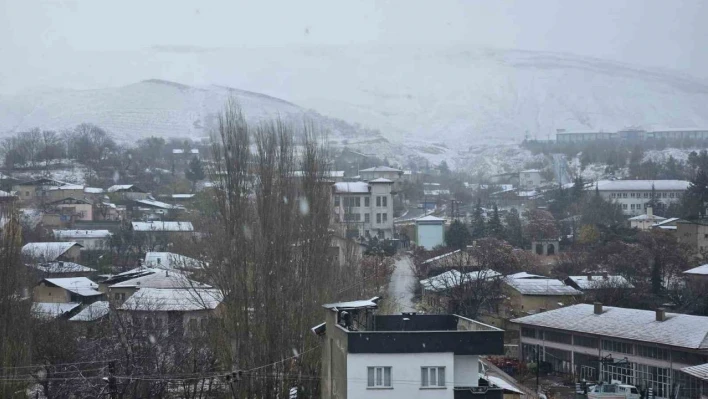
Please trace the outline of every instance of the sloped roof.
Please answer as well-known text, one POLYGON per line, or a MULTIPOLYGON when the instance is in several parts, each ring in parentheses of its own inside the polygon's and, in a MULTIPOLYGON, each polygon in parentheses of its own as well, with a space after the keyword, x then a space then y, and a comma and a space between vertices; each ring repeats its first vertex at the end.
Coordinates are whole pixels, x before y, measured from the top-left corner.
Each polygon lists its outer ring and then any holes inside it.
POLYGON ((425 290, 437 292, 440 291, 455 287, 463 283, 467 283, 479 280, 484 280, 496 278, 501 276, 501 274, 495 271, 490 269, 466 273, 462 273, 454 269, 421 281, 419 282, 425 290))
POLYGON ((540 279, 536 278, 507 278, 505 281, 509 286, 523 295, 563 296, 571 295, 572 296, 578 296, 582 295, 582 292, 561 282, 560 280, 547 278, 540 279))
POLYGON ((687 367, 682 368, 681 371, 685 373, 706 381, 708 381, 708 363, 687 367))
POLYGON ((105 192, 106 191, 102 188, 90 187, 85 187, 84 190, 85 193, 92 194, 101 194, 105 192))
POLYGON ((370 180, 369 183, 393 183, 393 181, 388 179, 382 178, 375 178, 377 179, 370 180))
POLYGON ((422 262, 422 264, 426 264, 435 262, 442 259, 449 257, 461 252, 459 249, 457 250, 440 255, 426 260, 422 262))
POLYGON ((351 309, 374 308, 378 307, 377 303, 380 298, 378 297, 374 297, 367 300, 360 300, 344 302, 333 303, 321 305, 325 308, 330 309, 335 309, 342 310, 351 309))
POLYGON ((77 314, 69 319, 69 321, 94 321, 104 317, 109 314, 109 301, 98 301, 89 305, 83 309, 77 314))
POLYGON ((143 190, 136 186, 132 184, 126 184, 124 185, 114 185, 110 187, 106 190, 108 193, 112 193, 122 191, 134 189, 139 192, 144 192, 143 190))
POLYGON ((628 219, 631 221, 638 221, 649 220, 658 221, 658 222, 666 220, 667 219, 660 216, 654 215, 643 214, 628 219))
POLYGON ((569 276, 568 278, 572 280, 582 290, 602 289, 603 288, 618 287, 633 288, 635 287, 622 276, 616 275, 610 275, 606 276, 600 275, 590 275, 589 279, 587 275, 582 275, 580 276, 569 276))
POLYGON ((177 271, 169 271, 161 269, 151 268, 141 270, 134 271, 140 274, 136 277, 111 285, 110 288, 148 288, 177 289, 197 287, 200 288, 211 288, 211 286, 188 279, 185 275, 177 271))
POLYGON ((208 310, 214 309, 224 300, 221 291, 214 289, 170 289, 148 288, 142 288, 131 296, 118 308, 122 310, 141 311, 185 311, 208 310))
POLYGON ((38 302, 34 302, 32 306, 32 310, 35 315, 41 318, 55 318, 63 315, 70 312, 81 305, 78 303, 54 303, 38 302))
POLYGON ((507 276, 508 278, 519 279, 539 279, 537 278, 544 279, 548 277, 528 273, 526 272, 520 272, 512 274, 511 274, 507 276))
POLYGON ((358 181, 356 182, 340 182, 334 183, 335 191, 337 193, 369 193, 369 185, 365 182, 358 181))
POLYGON ((169 232, 190 232, 195 231, 191 222, 183 221, 155 221, 153 222, 132 222, 131 224, 134 231, 141 231, 146 232, 150 231, 169 232))
POLYGON ((29 265, 43 272, 51 274, 72 273, 92 273, 96 271, 95 269, 88 267, 72 262, 49 262, 45 263, 29 265))
POLYGON ((417 222, 445 222, 445 219, 436 217, 431 215, 428 215, 414 220, 417 222))
POLYGON ((98 284, 85 277, 73 277, 69 278, 46 278, 43 280, 56 286, 64 289, 78 295, 87 297, 92 296, 103 295, 103 293, 97 290, 98 284))
POLYGON ((687 270, 683 272, 684 274, 697 275, 708 275, 708 264, 705 264, 700 266, 687 270))
POLYGON ((56 229, 53 232, 55 238, 58 239, 82 238, 80 239, 89 238, 107 238, 111 236, 110 230, 78 230, 68 229, 64 230, 56 229))
POLYGON ((360 170, 360 172, 403 172, 399 169, 398 169, 386 166, 375 166, 377 167, 373 167, 365 169, 360 170))
POLYGON ((84 190, 84 186, 82 185, 70 184, 66 184, 64 185, 52 187, 48 189, 49 191, 62 190, 84 190))
POLYGON ((21 251, 23 255, 37 259, 42 259, 46 261, 54 261, 65 253, 71 248, 76 245, 80 246, 80 244, 73 242, 35 242, 33 243, 29 243, 24 245, 21 251))
POLYGON ((599 180, 596 185, 592 185, 586 189, 589 190, 593 190, 596 188, 601 191, 651 191, 652 187, 658 191, 682 191, 687 189, 690 184, 690 182, 682 180, 599 180))
POLYGON ((204 267, 205 262, 175 253, 167 252, 147 252, 144 261, 145 266, 154 268, 165 269, 199 269, 204 267))
POLYGON ((672 218, 666 219, 660 222, 653 224, 652 227, 661 227, 667 224, 675 222, 681 219, 679 218, 674 218, 676 217, 672 218))
POLYGON ((617 338, 647 342, 694 349, 708 349, 708 317, 673 313, 666 313, 667 320, 663 321, 656 321, 656 315, 654 311, 604 306, 602 314, 595 314, 593 304, 579 304, 511 320, 513 322, 526 325, 551 328, 617 338))
POLYGON ((139 200, 135 200, 135 202, 143 205, 170 210, 171 209, 183 209, 183 206, 173 205, 161 201, 146 199, 141 199, 139 200))

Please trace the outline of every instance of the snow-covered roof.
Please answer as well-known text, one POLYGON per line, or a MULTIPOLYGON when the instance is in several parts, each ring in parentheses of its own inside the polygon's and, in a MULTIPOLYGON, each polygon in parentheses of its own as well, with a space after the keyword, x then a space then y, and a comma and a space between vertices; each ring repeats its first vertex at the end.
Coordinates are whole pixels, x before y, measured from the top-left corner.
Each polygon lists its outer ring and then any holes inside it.
POLYGON ((422 264, 426 264, 434 262, 448 257, 461 252, 461 250, 457 250, 447 253, 428 259, 422 262, 422 264))
POLYGON ((139 311, 186 311, 209 310, 214 309, 224 300, 221 291, 214 289, 170 289, 148 288, 142 288, 132 295, 118 308, 122 310, 139 311))
POLYGON ((48 188, 48 191, 63 190, 84 190, 84 186, 83 185, 79 185, 67 184, 68 185, 57 186, 48 188))
POLYGON ((85 187, 84 189, 84 193, 91 194, 102 194, 106 191, 102 188, 92 187, 85 187))
POLYGON ((705 381, 708 381, 708 363, 703 364, 681 368, 681 371, 685 373, 693 376, 705 381))
POLYGON ((143 191, 139 189, 139 188, 132 184, 129 184, 125 185, 114 185, 110 187, 106 190, 108 193, 112 193, 122 191, 129 190, 133 188, 138 189, 136 190, 143 191))
POLYGON ((631 218, 628 219, 631 221, 655 221, 659 222, 667 219, 660 216, 654 215, 643 214, 641 215, 635 216, 631 218))
POLYGON ((356 182, 340 182, 334 183, 335 193, 369 193, 369 185, 365 182, 358 181, 356 182))
POLYGON ((145 256, 144 262, 144 266, 163 269, 199 269, 204 267, 205 263, 196 259, 170 252, 147 252, 145 256))
POLYGON ((684 274, 697 275, 708 275, 708 264, 705 264, 700 266, 687 270, 683 272, 684 274))
POLYGON ((199 149, 190 149, 190 153, 193 154, 199 154, 199 149))
POLYGON ((417 222, 445 222, 445 219, 436 217, 431 215, 428 215, 414 220, 417 222))
POLYGON ((143 272, 137 277, 111 285, 109 288, 151 288, 172 289, 195 288, 211 288, 211 286, 188 279, 185 275, 177 271, 152 268, 147 268, 144 272, 141 269, 136 272, 143 272))
POLYGON ((69 319, 69 321, 82 321, 86 322, 90 321, 94 321, 106 316, 109 312, 109 301, 98 301, 89 305, 83 309, 77 314, 69 319))
POLYGON ((425 290, 436 292, 454 287, 464 283, 468 283, 482 279, 483 280, 496 278, 501 276, 501 274, 493 270, 489 269, 466 273, 462 273, 454 269, 421 281, 419 282, 425 290))
POLYGON ((134 231, 149 232, 149 231, 170 232, 193 232, 194 230, 193 226, 191 222, 183 221, 156 221, 152 222, 132 222, 131 224, 134 231))
POLYGON ((666 313, 666 320, 657 322, 655 311, 604 306, 602 314, 594 314, 594 305, 588 304, 579 304, 511 320, 513 322, 525 325, 552 328, 595 335, 647 342, 694 349, 708 349, 708 317, 673 313, 666 313))
POLYGON ((96 271, 95 269, 88 267, 72 262, 60 262, 50 262, 30 265, 30 266, 43 272, 51 274, 72 273, 92 273, 96 271))
POLYGON ((589 190, 594 190, 596 186, 598 190, 603 191, 651 191, 652 187, 657 191, 684 191, 689 187, 690 182, 682 180, 599 180, 596 185, 592 185, 586 189, 589 190))
POLYGON ((38 302, 34 302, 32 306, 32 310, 37 317, 44 318, 55 318, 63 315, 70 312, 81 304, 77 303, 56 303, 38 302))
POLYGON ((368 181, 370 183, 393 183, 393 181, 385 178, 378 178, 368 181))
POLYGON ((675 217, 673 218, 666 219, 660 222, 653 224, 652 227, 657 227, 661 228, 670 227, 677 227, 675 226, 665 226, 665 225, 676 222, 677 221, 681 219, 675 217))
POLYGON ((183 209, 183 206, 173 205, 167 203, 155 200, 147 199, 140 199, 134 201, 138 203, 147 206, 153 207, 170 210, 171 209, 183 209))
POLYGON ((569 276, 568 278, 572 280, 582 290, 587 290, 607 288, 613 287, 614 288, 620 287, 629 288, 633 288, 635 287, 622 276, 616 275, 609 275, 605 276, 601 275, 581 275, 579 276, 569 276))
POLYGON ((506 390, 518 393, 523 395, 525 393, 517 388, 513 385, 500 377, 491 375, 487 375, 482 378, 486 378, 488 382, 497 387, 506 390))
POLYGON ((374 308, 378 308, 377 301, 381 298, 377 297, 372 298, 367 300, 360 300, 344 302, 333 303, 321 305, 328 309, 335 309, 340 310, 353 309, 374 308))
POLYGON ((172 193, 171 198, 176 199, 190 199, 195 197, 195 194, 173 194, 172 193))
POLYGON ((24 245, 21 251, 23 255, 37 259, 42 259, 46 261, 54 261, 65 253, 71 248, 76 245, 81 246, 75 242, 35 242, 33 243, 29 243, 24 245))
POLYGON ((541 171, 537 169, 530 169, 526 170, 523 170, 519 173, 540 173, 541 171))
POLYGON ((360 170, 360 172, 402 172, 401 170, 394 168, 386 166, 376 166, 378 167, 373 167, 365 169, 360 170))
MULTIPOLYGON (((343 178, 345 175, 345 171, 325 171, 323 174, 324 177, 335 178, 343 178)), ((306 171, 294 171, 293 174, 296 177, 302 177, 306 175, 306 171)))
POLYGON ((559 280, 547 278, 537 279, 539 278, 508 278, 504 281, 511 287, 523 295, 563 296, 572 295, 570 296, 582 295, 582 292, 565 284, 559 280))
POLYGON ((537 278, 544 279, 548 277, 528 273, 526 272, 520 272, 512 274, 511 274, 507 276, 508 278, 517 279, 539 279, 537 278))
POLYGON ((56 229, 53 230, 53 234, 56 239, 74 239, 97 238, 107 238, 111 236, 110 230, 72 230, 68 229, 64 230, 56 229))
POLYGON ((173 149, 172 152, 174 154, 183 154, 184 152, 184 150, 182 149, 173 149))
POLYGON ((97 290, 99 285, 85 277, 72 277, 70 278, 45 278, 44 281, 78 295, 87 297, 88 296, 92 296, 103 295, 103 293, 97 290))

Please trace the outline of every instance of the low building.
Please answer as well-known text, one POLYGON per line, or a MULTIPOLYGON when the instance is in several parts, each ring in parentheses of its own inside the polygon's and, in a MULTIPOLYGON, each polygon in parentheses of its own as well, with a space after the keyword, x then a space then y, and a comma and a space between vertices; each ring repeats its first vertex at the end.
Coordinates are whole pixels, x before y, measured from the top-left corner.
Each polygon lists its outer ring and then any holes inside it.
POLYGON ((33 289, 33 301, 47 303, 68 303, 89 304, 94 302, 102 297, 103 293, 98 290, 98 284, 84 277, 76 277, 72 278, 46 278, 40 281, 33 289))
POLYGON ((667 205, 673 202, 679 201, 691 183, 683 180, 601 180, 594 185, 588 188, 588 190, 596 190, 606 200, 616 202, 622 207, 623 213, 630 215, 639 215, 645 212, 647 206, 651 200, 653 194, 659 202, 667 205))
POLYGON ((431 250, 436 247, 444 245, 444 239, 445 219, 440 218, 430 215, 423 217, 415 220, 416 230, 416 244, 420 247, 422 247, 427 250, 431 250))
POLYGON ((28 265, 37 271, 42 278, 58 278, 81 277, 87 277, 97 272, 95 269, 72 262, 59 261, 55 261, 28 265))
POLYGON ((131 271, 119 274, 101 282, 101 290, 107 292, 108 300, 117 307, 118 307, 135 293, 144 288, 169 289, 211 289, 212 287, 206 284, 200 283, 190 279, 184 274, 175 270, 170 270, 151 268, 139 268, 131 271))
POLYGON ((21 251, 22 255, 25 257, 35 261, 45 262, 64 261, 70 261, 75 262, 79 259, 82 246, 76 242, 37 242, 33 243, 29 243, 24 245, 21 251))
POLYGON ((708 286, 708 264, 706 264, 684 271, 683 273, 688 283, 696 286, 701 287, 708 286))
POLYGON ((578 290, 584 291, 610 289, 634 288, 634 286, 622 276, 616 275, 611 275, 604 273, 597 275, 598 274, 586 273, 588 274, 567 277, 564 281, 566 284, 578 290))
POLYGON ((511 320, 521 328, 521 360, 535 363, 537 358, 550 364, 554 372, 572 374, 581 379, 606 381, 616 380, 637 386, 641 391, 651 387, 656 398, 699 399, 700 380, 681 371, 688 367, 708 363, 708 317, 669 313, 662 309, 654 311, 604 306, 597 304, 580 304, 511 320))
POLYGON ((45 178, 37 179, 13 184, 12 191, 16 192, 21 203, 37 203, 48 202, 47 195, 47 191, 52 188, 64 185, 66 185, 66 183, 51 179, 45 178))
POLYGON ((123 200, 138 200, 147 199, 151 196, 149 193, 135 185, 129 184, 125 184, 123 185, 114 185, 108 188, 106 191, 107 194, 111 195, 123 200))
POLYGON ((653 226, 662 222, 666 220, 666 218, 655 215, 654 216, 652 207, 646 207, 646 213, 636 216, 629 218, 630 227, 645 231, 652 229, 653 226))
POLYGON ((313 332, 323 337, 321 384, 321 397, 325 399, 372 398, 405 398, 428 397, 457 399, 468 398, 489 398, 502 399, 503 389, 480 384, 479 359, 480 355, 500 355, 504 353, 504 331, 497 328, 456 315, 420 315, 413 313, 397 315, 375 315, 377 297, 367 300, 335 303, 324 305, 326 311, 325 322, 312 328, 313 332))
POLYGON ((83 230, 73 229, 61 230, 55 229, 53 232, 54 237, 59 241, 75 242, 82 246, 82 250, 107 250, 109 247, 109 241, 112 234, 107 230, 83 230))
POLYGON ((676 238, 681 243, 689 246, 698 251, 708 250, 708 222, 701 220, 678 220, 676 223, 676 238))
POLYGON ((520 188, 527 190, 531 190, 540 187, 543 183, 544 180, 542 176, 542 172, 537 169, 530 169, 519 172, 519 184, 520 188))
POLYGON ((46 189, 45 194, 47 201, 57 201, 68 198, 79 199, 84 198, 84 185, 67 184, 62 185, 50 187, 46 189))
POLYGON ((505 317, 508 318, 529 314, 533 314, 570 305, 575 303, 583 296, 582 292, 556 279, 534 276, 529 277, 509 276, 504 280, 507 288, 508 303, 505 310, 505 317))
POLYGON ((651 228, 670 232, 675 234, 677 230, 677 224, 682 219, 678 218, 669 218, 659 222, 652 225, 651 228))
POLYGON ((93 221, 93 205, 90 201, 83 199, 79 199, 72 197, 66 197, 48 203, 47 208, 51 210, 50 212, 70 217, 73 222, 80 221, 93 221))

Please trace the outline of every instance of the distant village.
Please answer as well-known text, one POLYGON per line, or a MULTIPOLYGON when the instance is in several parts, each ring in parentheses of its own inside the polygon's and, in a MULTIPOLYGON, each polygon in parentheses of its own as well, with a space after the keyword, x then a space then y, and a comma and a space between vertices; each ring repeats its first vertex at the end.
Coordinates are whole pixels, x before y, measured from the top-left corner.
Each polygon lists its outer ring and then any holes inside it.
MULTIPOLYGON (((292 142, 266 130, 250 142, 236 130, 222 130, 221 142, 184 142, 150 138, 122 148, 97 126, 83 125, 64 137, 39 131, 7 140, 1 186, 4 288, 0 293, 5 328, 0 339, 31 349, 20 351, 0 346, 0 353, 16 360, 0 360, 0 384, 39 397, 243 397, 398 398, 418 397, 495 399, 587 397, 701 399, 708 396, 708 218, 708 152, 697 150, 679 167, 682 178, 644 178, 645 164, 626 167, 628 176, 588 180, 572 174, 558 157, 548 157, 549 163, 481 178, 450 169, 446 162, 398 164, 347 147, 317 154, 314 146, 292 142), (32 151, 27 150, 32 134, 37 138, 32 151), (81 179, 65 171, 80 169, 81 179)), ((557 142, 581 145, 606 140, 708 139, 706 130, 610 133, 558 133, 557 142)))

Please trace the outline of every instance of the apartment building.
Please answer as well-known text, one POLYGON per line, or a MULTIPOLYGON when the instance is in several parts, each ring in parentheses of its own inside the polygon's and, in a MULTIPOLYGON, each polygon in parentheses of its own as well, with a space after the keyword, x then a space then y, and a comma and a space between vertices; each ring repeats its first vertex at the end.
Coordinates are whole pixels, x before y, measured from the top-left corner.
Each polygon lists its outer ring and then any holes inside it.
POLYGON ((663 398, 675 397, 679 399, 697 399, 708 392, 701 391, 702 380, 685 372, 687 368, 708 363, 708 317, 665 312, 662 307, 655 311, 603 306, 599 303, 591 304, 580 304, 540 313, 512 320, 521 327, 521 359, 530 362, 536 362, 536 358, 549 364, 555 372, 569 374, 591 381, 605 381, 618 380, 623 383, 635 385, 641 390, 652 388, 656 397, 663 398))
POLYGON ((681 197, 689 187, 690 182, 681 180, 600 180, 594 185, 588 188, 588 190, 597 190, 604 199, 617 202, 621 205, 623 212, 628 215, 637 215, 644 214, 653 193, 659 201, 665 204, 680 200, 681 197))
POLYGON ((456 315, 419 315, 411 312, 398 315, 376 315, 378 297, 366 300, 326 304, 326 322, 312 328, 313 332, 323 338, 321 391, 323 399, 382 398, 447 398, 451 399, 474 398, 480 399, 489 398, 502 399, 503 389, 480 382, 479 355, 504 354, 503 330, 456 315))
POLYGON ((339 229, 341 234, 348 238, 367 237, 377 237, 383 239, 393 238, 393 208, 392 187, 393 183, 390 179, 379 178, 366 182, 340 182, 333 184, 332 191, 334 208, 333 213, 334 223, 339 229))

